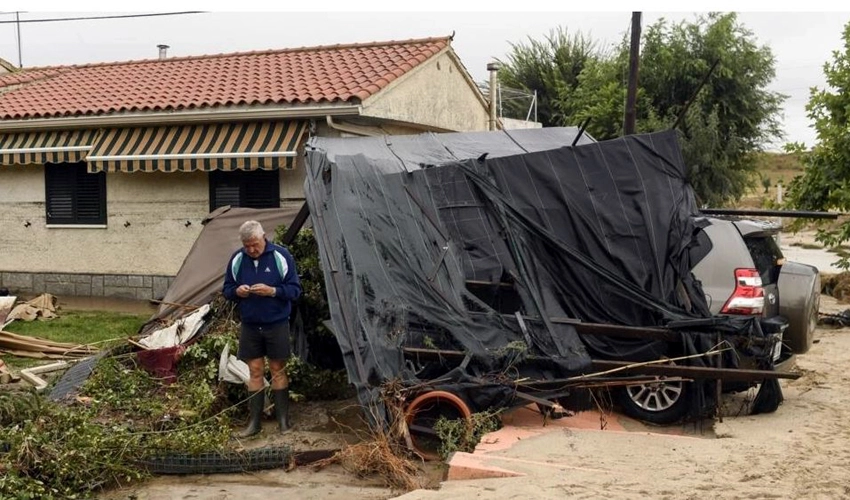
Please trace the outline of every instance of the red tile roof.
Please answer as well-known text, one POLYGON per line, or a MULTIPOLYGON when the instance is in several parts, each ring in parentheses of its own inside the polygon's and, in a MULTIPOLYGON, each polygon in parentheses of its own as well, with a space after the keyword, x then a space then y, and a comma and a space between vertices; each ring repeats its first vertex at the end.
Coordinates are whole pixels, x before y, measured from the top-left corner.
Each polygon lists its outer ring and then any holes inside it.
POLYGON ((16 119, 108 114, 120 112, 159 111, 238 105, 256 105, 308 103, 360 102, 450 45, 451 37, 302 48, 96 64, 34 68, 8 74, 0 74, 0 119, 16 119))

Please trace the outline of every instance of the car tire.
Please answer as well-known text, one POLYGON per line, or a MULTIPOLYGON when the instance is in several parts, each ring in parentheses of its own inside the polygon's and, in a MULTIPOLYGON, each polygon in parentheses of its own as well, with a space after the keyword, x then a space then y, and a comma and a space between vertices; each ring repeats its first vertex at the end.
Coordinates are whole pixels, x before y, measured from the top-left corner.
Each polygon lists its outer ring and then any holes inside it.
POLYGON ((811 347, 814 340, 814 334, 818 320, 820 296, 820 277, 815 268, 797 263, 786 263, 783 267, 779 282, 780 314, 788 319, 789 325, 783 336, 783 342, 793 352, 797 354, 805 354, 811 347))
POLYGON ((616 397, 623 413, 630 417, 650 423, 662 425, 672 424, 681 420, 689 412, 692 384, 681 381, 667 381, 661 376, 654 382, 627 386, 617 390, 616 397))

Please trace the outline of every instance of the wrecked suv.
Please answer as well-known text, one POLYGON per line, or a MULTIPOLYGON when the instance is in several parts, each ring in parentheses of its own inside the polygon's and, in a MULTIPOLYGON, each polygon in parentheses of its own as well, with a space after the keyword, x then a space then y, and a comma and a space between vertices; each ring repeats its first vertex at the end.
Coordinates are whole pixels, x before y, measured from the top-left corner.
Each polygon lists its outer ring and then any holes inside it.
MULTIPOLYGON (((793 355, 805 353, 812 345, 814 331, 817 323, 820 293, 820 280, 817 268, 797 262, 786 262, 777 243, 780 227, 776 224, 750 220, 735 220, 715 218, 701 218, 696 225, 701 226, 697 236, 698 244, 691 251, 692 272, 701 283, 711 313, 717 315, 758 316, 777 326, 777 335, 782 334, 782 342, 777 344, 773 353, 773 359, 777 368, 784 369, 793 362, 793 355)), ((683 417, 687 411, 690 396, 689 383, 680 381, 668 382, 659 378, 658 382, 625 387, 617 394, 624 413, 635 418, 659 424, 671 423, 683 417)), ((740 391, 750 387, 745 384, 725 384, 724 389, 728 391, 740 391)))

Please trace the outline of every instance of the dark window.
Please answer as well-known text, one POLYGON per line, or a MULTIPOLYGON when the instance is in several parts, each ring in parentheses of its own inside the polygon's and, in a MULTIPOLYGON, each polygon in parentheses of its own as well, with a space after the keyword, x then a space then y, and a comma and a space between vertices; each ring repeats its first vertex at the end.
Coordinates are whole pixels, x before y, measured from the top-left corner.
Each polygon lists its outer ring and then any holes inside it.
POLYGON ((46 220, 48 224, 106 224, 106 184, 104 172, 94 173, 87 173, 85 162, 71 163, 45 164, 46 206, 46 220))
POLYGON ((779 275, 781 267, 779 263, 783 256, 779 247, 776 243, 773 236, 764 236, 744 237, 745 242, 751 254, 753 261, 761 276, 764 285, 774 284, 778 283, 779 275))
POLYGON ((210 201, 210 212, 227 204, 236 207, 257 208, 280 208, 279 170, 268 171, 264 170, 250 171, 237 170, 229 172, 213 171, 209 173, 210 201))

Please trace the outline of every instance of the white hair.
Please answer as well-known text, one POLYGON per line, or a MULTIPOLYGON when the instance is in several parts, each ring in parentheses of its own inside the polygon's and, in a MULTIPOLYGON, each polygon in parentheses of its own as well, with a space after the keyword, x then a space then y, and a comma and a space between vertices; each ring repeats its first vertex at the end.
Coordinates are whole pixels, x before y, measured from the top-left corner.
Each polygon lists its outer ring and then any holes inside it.
POLYGON ((261 224, 254 220, 250 220, 243 223, 240 227, 239 232, 241 241, 244 242, 256 238, 263 238, 264 234, 265 234, 261 224))

